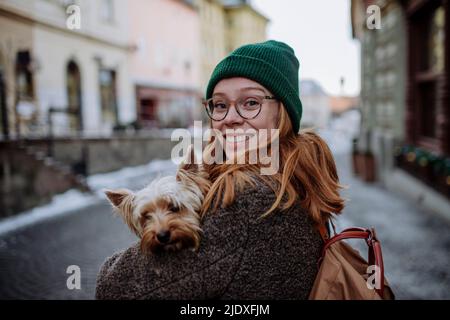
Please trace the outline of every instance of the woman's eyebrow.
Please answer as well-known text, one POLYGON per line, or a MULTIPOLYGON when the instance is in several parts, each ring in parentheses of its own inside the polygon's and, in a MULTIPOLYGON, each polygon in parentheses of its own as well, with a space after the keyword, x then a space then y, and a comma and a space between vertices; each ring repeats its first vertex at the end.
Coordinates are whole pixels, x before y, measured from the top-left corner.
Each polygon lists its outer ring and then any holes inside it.
POLYGON ((265 90, 259 87, 243 87, 245 88, 241 88, 240 91, 256 90, 263 91, 261 92, 265 93, 265 90))
MULTIPOLYGON (((240 88, 239 91, 245 91, 254 90, 258 90, 264 93, 265 94, 266 94, 265 90, 259 87, 243 87, 245 88, 240 88)), ((224 96, 226 97, 227 95, 225 93, 219 92, 217 92, 212 95, 214 96, 224 96)))

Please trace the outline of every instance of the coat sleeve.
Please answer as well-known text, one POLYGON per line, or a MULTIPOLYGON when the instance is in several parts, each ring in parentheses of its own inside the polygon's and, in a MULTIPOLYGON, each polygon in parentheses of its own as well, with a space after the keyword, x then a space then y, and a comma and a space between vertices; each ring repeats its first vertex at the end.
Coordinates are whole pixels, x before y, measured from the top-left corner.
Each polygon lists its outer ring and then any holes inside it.
POLYGON ((139 251, 138 243, 126 250, 115 254, 106 261, 101 268, 97 278, 96 299, 207 299, 220 297, 226 290, 240 264, 247 243, 249 223, 249 212, 256 209, 251 206, 251 191, 246 191, 236 196, 234 203, 225 209, 220 208, 215 212, 207 214, 202 224, 203 233, 201 242, 198 252, 187 250, 171 253, 163 253, 159 255, 144 256, 139 251))

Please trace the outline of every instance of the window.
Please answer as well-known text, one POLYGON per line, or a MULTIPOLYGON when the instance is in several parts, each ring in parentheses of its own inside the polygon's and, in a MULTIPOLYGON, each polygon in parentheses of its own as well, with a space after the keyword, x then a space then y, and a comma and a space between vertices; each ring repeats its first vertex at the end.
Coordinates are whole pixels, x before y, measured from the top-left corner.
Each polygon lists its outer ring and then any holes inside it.
POLYGON ((425 69, 435 72, 440 73, 444 72, 445 34, 445 14, 443 6, 439 6, 433 13, 427 23, 427 30, 426 30, 428 41, 426 51, 425 69))
POLYGON ((67 87, 67 107, 69 111, 70 129, 74 131, 81 130, 82 128, 82 118, 81 95, 81 81, 80 72, 78 66, 74 61, 70 61, 67 66, 66 83, 67 87))
POLYGON ((1 51, 0 53, 0 129, 1 127, 0 136, 3 134, 3 137, 6 138, 9 136, 8 109, 7 111, 6 100, 6 91, 4 77, 3 69, 1 63, 1 51))
POLYGON ((103 22, 113 23, 115 19, 114 18, 115 13, 114 6, 114 0, 102 0, 100 10, 100 14, 103 22))
POLYGON ((443 88, 448 80, 445 75, 446 57, 446 43, 448 35, 445 34, 446 23, 446 1, 436 0, 431 1, 427 0, 421 8, 409 13, 409 85, 409 121, 409 136, 414 143, 429 150, 440 152, 445 150, 443 133, 449 130, 441 119, 446 113, 444 108, 448 107, 443 88))
POLYGON ((104 69, 100 69, 99 77, 100 87, 101 107, 103 120, 112 124, 117 124, 117 110, 116 87, 116 72, 113 70, 104 69))
POLYGON ((31 68, 31 57, 29 51, 18 51, 16 58, 16 83, 18 99, 21 100, 32 100, 34 91, 33 88, 33 83, 32 74, 30 70, 31 68))

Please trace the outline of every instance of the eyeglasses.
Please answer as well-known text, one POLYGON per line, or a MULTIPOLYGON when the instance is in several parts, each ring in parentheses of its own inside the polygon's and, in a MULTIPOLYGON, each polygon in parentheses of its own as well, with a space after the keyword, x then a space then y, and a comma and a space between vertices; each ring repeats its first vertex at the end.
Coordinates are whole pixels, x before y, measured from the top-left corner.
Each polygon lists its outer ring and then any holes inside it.
MULTIPOLYGON (((241 97, 235 101, 234 100, 237 113, 243 118, 248 120, 253 119, 257 117, 261 111, 264 100, 276 100, 275 96, 262 96, 252 95, 250 96, 241 97)), ((232 101, 230 101, 223 97, 213 97, 203 102, 206 109, 208 115, 212 120, 217 121, 221 121, 225 119, 229 111, 230 106, 232 101)))

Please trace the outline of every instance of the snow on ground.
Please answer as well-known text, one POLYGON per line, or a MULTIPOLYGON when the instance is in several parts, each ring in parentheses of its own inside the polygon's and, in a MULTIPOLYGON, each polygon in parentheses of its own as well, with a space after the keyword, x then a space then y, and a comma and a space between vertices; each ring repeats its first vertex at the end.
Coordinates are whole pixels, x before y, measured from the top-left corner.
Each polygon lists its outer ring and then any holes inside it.
POLYGON ((71 189, 62 194, 54 196, 51 203, 20 213, 17 215, 0 220, 0 235, 2 235, 43 220, 56 216, 65 214, 88 206, 98 201, 97 197, 93 194, 83 193, 77 190, 71 189))
POLYGON ((109 189, 125 187, 130 188, 139 188, 140 183, 144 183, 149 178, 149 174, 153 174, 170 170, 175 170, 176 166, 172 160, 158 160, 152 160, 149 164, 133 167, 127 167, 116 171, 103 174, 97 174, 87 178, 87 182, 90 188, 98 193, 102 193, 104 188, 109 188, 109 189))
POLYGON ((103 191, 105 189, 124 188, 139 189, 145 186, 155 175, 172 172, 176 171, 176 164, 170 160, 162 160, 158 159, 150 162, 148 164, 134 167, 127 167, 113 172, 102 174, 97 174, 87 178, 87 182, 93 193, 87 192, 84 193, 78 190, 74 189, 69 190, 64 193, 54 196, 50 203, 42 206, 37 207, 14 216, 6 218, 0 221, 0 236, 8 233, 47 219, 71 213, 89 206, 104 200, 105 198, 103 191))

